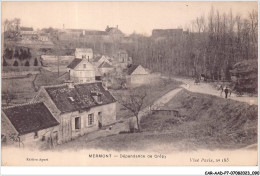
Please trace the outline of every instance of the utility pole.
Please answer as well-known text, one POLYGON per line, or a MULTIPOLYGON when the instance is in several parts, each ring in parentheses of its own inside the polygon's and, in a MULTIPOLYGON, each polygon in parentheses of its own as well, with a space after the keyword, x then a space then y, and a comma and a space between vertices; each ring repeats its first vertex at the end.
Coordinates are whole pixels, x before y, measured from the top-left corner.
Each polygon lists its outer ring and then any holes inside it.
POLYGON ((60 59, 60 55, 59 57, 60 53, 60 41, 58 37, 58 78, 59 76, 59 69, 60 59))

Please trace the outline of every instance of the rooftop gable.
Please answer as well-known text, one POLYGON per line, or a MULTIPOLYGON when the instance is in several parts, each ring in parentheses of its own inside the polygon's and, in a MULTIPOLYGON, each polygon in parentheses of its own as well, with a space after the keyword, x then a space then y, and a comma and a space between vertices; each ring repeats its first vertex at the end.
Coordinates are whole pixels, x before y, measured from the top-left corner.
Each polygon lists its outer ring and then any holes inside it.
POLYGON ((127 74, 130 75, 132 74, 139 65, 131 65, 128 69, 127 74))

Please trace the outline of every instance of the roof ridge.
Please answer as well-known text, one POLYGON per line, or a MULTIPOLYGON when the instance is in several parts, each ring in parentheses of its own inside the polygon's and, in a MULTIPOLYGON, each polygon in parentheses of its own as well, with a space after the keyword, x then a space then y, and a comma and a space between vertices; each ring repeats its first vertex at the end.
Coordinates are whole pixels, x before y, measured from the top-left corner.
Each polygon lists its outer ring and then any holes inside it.
POLYGON ((61 83, 63 84, 52 85, 40 86, 43 88, 53 88, 58 87, 67 86, 67 84, 65 83, 61 83))
POLYGON ((34 101, 36 102, 31 102, 20 104, 10 106, 4 107, 1 108, 3 109, 8 109, 12 108, 19 107, 23 106, 36 104, 43 103, 43 101, 34 101))

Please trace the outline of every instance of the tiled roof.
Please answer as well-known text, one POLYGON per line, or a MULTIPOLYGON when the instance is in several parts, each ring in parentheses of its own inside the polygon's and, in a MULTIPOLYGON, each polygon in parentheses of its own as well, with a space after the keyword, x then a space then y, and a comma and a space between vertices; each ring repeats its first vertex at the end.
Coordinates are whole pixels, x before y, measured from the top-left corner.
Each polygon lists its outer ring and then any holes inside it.
POLYGON ((68 68, 74 69, 82 60, 82 59, 75 58, 67 67, 68 68))
POLYGON ((18 132, 21 135, 26 134, 31 132, 35 132, 40 130, 59 125, 59 123, 53 116, 43 102, 36 102, 38 103, 26 104, 4 108, 2 109, 3 111, 14 127, 18 132))
POLYGON ((74 85, 74 88, 70 88, 66 85, 49 87, 45 87, 45 89, 58 109, 63 113, 68 112, 79 111, 88 109, 92 107, 111 103, 116 101, 112 95, 111 96, 110 92, 104 89, 101 82, 94 82, 96 83, 92 83, 78 84, 74 85), (96 102, 92 95, 93 92, 97 92, 101 94, 101 102, 96 102), (74 101, 71 100, 72 97, 74 101))
POLYGON ((131 65, 130 69, 129 67, 127 72, 129 76, 130 75, 131 75, 139 65, 131 65))
POLYGON ((103 62, 97 67, 100 68, 113 68, 110 64, 104 61, 105 62, 103 62))

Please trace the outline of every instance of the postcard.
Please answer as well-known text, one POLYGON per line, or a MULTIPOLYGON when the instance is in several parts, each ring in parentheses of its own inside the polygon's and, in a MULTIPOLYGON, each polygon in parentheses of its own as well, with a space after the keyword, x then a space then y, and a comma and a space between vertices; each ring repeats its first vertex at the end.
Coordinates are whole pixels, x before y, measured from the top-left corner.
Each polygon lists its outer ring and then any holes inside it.
POLYGON ((114 2, 73 2, 7 1, 2 3, 2 73, 2 83, 1 136, 2 166, 258 166, 258 3, 252 1, 176 2, 172 1, 162 2, 114 2))

